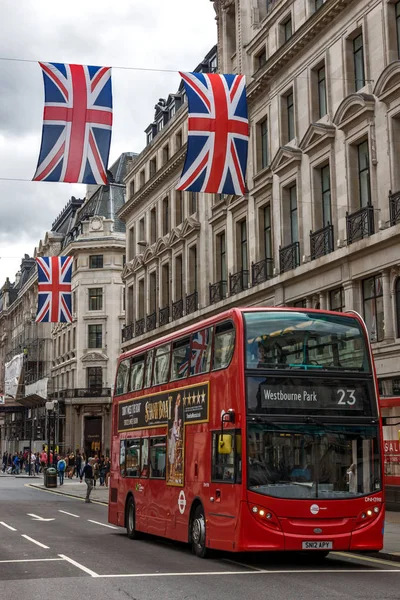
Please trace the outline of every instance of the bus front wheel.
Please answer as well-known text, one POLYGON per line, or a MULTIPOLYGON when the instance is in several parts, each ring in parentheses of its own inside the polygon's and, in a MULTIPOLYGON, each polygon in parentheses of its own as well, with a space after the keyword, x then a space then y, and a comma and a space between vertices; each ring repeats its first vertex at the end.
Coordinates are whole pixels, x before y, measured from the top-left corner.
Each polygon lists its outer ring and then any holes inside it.
POLYGON ((135 505, 133 499, 131 495, 127 503, 126 510, 126 524, 127 534, 130 539, 138 539, 138 533, 136 530, 136 522, 135 505))
POLYGON ((192 549, 194 554, 200 558, 204 558, 208 555, 208 550, 206 547, 206 527, 203 507, 200 505, 196 507, 193 517, 191 525, 191 535, 192 549))

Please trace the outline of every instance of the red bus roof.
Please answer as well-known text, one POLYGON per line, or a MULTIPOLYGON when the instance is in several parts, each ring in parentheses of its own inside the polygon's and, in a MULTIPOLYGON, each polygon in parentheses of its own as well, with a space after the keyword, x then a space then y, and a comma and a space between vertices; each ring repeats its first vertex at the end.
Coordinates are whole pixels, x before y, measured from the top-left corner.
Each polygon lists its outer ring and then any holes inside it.
POLYGON ((161 345, 170 341, 189 335, 200 328, 204 328, 213 325, 230 318, 237 318, 246 312, 263 312, 268 311, 281 312, 300 312, 322 314, 329 314, 337 316, 344 316, 351 317, 361 321, 357 313, 346 313, 334 311, 309 308, 260 306, 262 307, 235 307, 202 320, 189 326, 177 329, 155 340, 140 345, 130 350, 126 351, 120 355, 120 361, 137 353, 143 352, 155 346, 161 345))

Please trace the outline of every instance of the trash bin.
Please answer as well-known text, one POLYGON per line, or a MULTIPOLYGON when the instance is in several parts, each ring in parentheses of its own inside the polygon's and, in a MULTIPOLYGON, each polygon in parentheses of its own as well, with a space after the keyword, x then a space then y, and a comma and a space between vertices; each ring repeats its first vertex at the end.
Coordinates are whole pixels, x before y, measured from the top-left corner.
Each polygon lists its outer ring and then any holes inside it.
POLYGON ((44 472, 44 486, 47 488, 52 488, 57 487, 57 470, 52 467, 48 467, 44 472))

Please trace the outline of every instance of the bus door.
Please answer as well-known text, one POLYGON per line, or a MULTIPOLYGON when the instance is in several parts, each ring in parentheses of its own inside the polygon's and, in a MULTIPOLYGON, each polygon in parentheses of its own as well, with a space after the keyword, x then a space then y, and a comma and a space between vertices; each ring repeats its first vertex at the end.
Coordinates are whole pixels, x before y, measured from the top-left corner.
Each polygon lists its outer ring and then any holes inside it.
POLYGON ((241 437, 239 432, 225 430, 222 435, 220 431, 212 433, 212 472, 208 499, 206 495, 206 514, 208 522, 207 536, 211 544, 230 551, 234 549, 238 510, 240 499, 241 486, 237 484, 241 482, 241 437))

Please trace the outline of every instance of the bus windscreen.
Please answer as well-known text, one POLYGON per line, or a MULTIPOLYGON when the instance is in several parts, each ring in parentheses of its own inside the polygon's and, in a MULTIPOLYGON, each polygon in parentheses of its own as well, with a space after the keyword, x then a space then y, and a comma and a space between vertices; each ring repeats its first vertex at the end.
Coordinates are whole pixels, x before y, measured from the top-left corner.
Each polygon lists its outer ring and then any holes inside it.
POLYGON ((247 369, 290 369, 314 371, 326 371, 372 373, 364 334, 357 320, 351 316, 287 311, 258 311, 244 314, 245 326, 245 352, 247 369))

